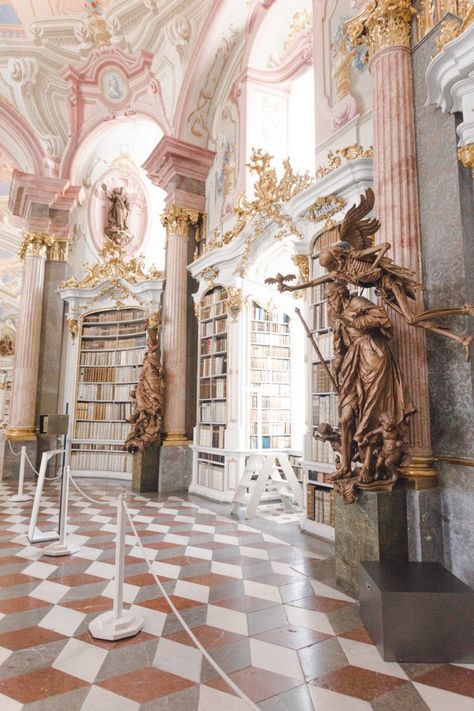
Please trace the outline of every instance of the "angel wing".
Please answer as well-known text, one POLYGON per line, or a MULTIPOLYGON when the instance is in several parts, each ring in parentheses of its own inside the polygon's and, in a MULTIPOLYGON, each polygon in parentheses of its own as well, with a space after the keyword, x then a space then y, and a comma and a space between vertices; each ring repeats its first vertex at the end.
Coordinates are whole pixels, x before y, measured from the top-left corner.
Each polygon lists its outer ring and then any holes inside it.
POLYGON ((276 273, 278 274, 274 277, 276 278, 270 277, 266 278, 265 281, 266 284, 276 284, 281 285, 285 282, 291 281, 296 279, 296 276, 293 274, 282 275, 281 273, 276 273))
POLYGON ((380 227, 380 223, 376 218, 362 219, 373 209, 375 198, 373 190, 369 187, 365 193, 360 196, 360 201, 358 205, 353 205, 346 214, 342 222, 340 230, 340 240, 349 243, 353 249, 364 249, 373 245, 370 238, 380 227))

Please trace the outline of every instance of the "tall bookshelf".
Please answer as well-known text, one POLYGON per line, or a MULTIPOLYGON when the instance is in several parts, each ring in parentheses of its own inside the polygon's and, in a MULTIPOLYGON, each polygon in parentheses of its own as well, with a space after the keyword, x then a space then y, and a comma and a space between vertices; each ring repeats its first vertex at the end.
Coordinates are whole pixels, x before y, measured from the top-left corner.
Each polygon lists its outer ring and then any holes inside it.
POLYGON ((205 293, 199 305, 199 320, 198 405, 196 437, 196 443, 199 447, 196 454, 197 461, 196 482, 198 486, 211 492, 222 492, 226 489, 224 476, 225 464, 225 456, 219 452, 224 449, 227 417, 227 292, 223 287, 217 286, 205 293))
MULTIPOLYGON (((328 309, 324 294, 324 284, 311 288, 309 307, 309 325, 323 357, 323 362, 312 348, 310 353, 311 363, 310 383, 311 393, 311 430, 309 436, 308 459, 305 463, 304 479, 306 498, 306 520, 302 523, 305 530, 330 539, 334 539, 334 507, 335 503, 333 486, 328 477, 335 471, 335 462, 334 453, 329 443, 318 440, 313 437, 313 432, 319 424, 326 422, 335 427, 338 423, 338 401, 334 386, 323 363, 330 368, 333 355, 333 340, 328 318, 328 309)), ((315 279, 324 274, 325 270, 320 266, 318 257, 321 249, 331 246, 339 240, 339 231, 337 227, 325 231, 315 239, 311 262, 311 278, 315 279)))
POLYGON ((114 309, 91 312, 82 318, 73 436, 71 452, 71 468, 76 474, 108 476, 120 478, 131 478, 132 466, 132 456, 124 450, 124 442, 130 430, 130 392, 138 382, 146 345, 145 314, 141 308, 125 308, 120 310, 114 309))
POLYGON ((253 301, 250 307, 250 381, 251 400, 249 436, 249 445, 251 449, 287 449, 291 447, 291 341, 289 317, 282 312, 266 310, 253 301))

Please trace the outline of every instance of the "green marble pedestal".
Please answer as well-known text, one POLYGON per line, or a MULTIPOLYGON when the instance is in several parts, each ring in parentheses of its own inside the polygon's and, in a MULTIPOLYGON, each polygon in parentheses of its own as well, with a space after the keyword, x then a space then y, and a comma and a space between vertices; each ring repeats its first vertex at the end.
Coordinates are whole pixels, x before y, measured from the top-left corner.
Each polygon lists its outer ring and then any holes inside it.
POLYGON ((408 561, 406 489, 398 488, 391 492, 358 492, 358 501, 354 504, 344 504, 340 496, 336 496, 335 527, 336 580, 339 588, 352 597, 358 598, 358 561, 391 561, 408 561))
POLYGON ((132 489, 135 493, 158 493, 158 481, 159 463, 160 447, 155 444, 141 452, 137 452, 133 456, 132 489))

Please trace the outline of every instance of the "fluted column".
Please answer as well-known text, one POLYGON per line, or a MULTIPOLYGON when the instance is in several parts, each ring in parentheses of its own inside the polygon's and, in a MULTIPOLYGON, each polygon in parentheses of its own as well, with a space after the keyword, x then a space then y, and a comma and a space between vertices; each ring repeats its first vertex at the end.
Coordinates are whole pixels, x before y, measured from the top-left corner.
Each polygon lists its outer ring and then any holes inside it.
MULTIPOLYGON (((414 11, 409 0, 369 0, 362 12, 347 23, 349 33, 353 40, 367 44, 370 55, 370 69, 373 79, 374 178, 376 201, 376 216, 382 221, 378 239, 393 245, 389 254, 396 263, 413 270, 421 282, 421 247, 419 215, 413 95, 412 64, 410 46, 410 26, 414 11)), ((427 488, 436 482, 436 471, 433 467, 431 444, 426 339, 424 330, 407 325, 406 321, 392 311, 390 316, 394 324, 395 337, 393 343, 409 394, 418 411, 411 423, 410 437, 413 447, 412 463, 405 472, 416 488, 427 488)), ((417 308, 423 311, 423 297, 419 294, 417 308)))
POLYGON ((6 435, 8 439, 36 439, 35 426, 35 413, 40 345, 45 266, 48 248, 53 241, 47 233, 26 232, 20 253, 25 260, 18 318, 14 374, 12 386, 9 424, 6 435))
POLYGON ((165 435, 164 444, 186 444, 186 349, 187 327, 187 279, 188 229, 190 223, 196 224, 199 216, 198 210, 189 210, 170 203, 161 218, 167 232, 166 271, 166 285, 163 304, 162 341, 166 388, 166 401, 164 421, 165 435))

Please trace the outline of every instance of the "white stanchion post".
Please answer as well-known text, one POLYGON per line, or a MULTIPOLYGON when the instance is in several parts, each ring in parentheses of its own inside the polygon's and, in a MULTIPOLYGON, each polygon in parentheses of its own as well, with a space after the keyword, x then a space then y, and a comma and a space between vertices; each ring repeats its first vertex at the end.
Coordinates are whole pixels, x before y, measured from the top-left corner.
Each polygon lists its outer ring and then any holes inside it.
POLYGON ((63 476, 61 490, 59 528, 59 541, 50 544, 43 549, 43 554, 50 556, 55 556, 69 555, 78 552, 81 547, 76 544, 70 543, 66 543, 67 527, 67 517, 68 501, 69 483, 70 467, 66 466, 63 476))
POLYGON ((20 465, 19 476, 18 489, 18 493, 9 497, 9 501, 14 502, 25 502, 31 500, 32 497, 30 495, 23 493, 24 480, 26 461, 26 447, 22 445, 21 450, 20 465))
POLYGON ((143 617, 129 610, 123 610, 124 563, 125 553, 125 530, 126 524, 125 501, 125 494, 119 494, 117 501, 117 528, 114 585, 114 602, 112 611, 101 614, 90 623, 89 630, 92 636, 96 638, 114 641, 136 635, 142 628, 144 624, 143 617))

